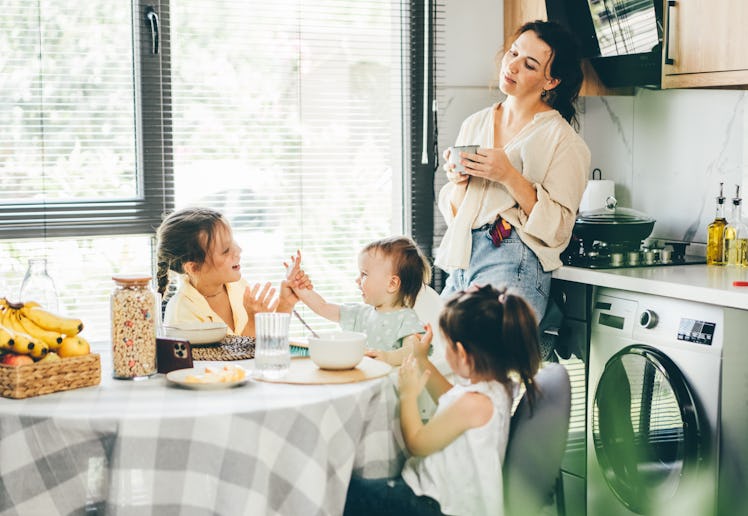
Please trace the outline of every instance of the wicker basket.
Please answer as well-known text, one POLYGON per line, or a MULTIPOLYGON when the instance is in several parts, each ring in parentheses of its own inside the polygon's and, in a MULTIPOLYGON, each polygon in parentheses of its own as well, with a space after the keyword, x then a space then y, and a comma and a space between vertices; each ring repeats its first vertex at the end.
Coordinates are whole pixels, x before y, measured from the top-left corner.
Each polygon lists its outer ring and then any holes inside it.
POLYGON ((96 385, 100 383, 101 377, 100 355, 96 354, 88 354, 82 356, 65 358, 59 361, 41 362, 16 367, 0 364, 0 396, 11 398, 20 399, 67 390, 96 385))

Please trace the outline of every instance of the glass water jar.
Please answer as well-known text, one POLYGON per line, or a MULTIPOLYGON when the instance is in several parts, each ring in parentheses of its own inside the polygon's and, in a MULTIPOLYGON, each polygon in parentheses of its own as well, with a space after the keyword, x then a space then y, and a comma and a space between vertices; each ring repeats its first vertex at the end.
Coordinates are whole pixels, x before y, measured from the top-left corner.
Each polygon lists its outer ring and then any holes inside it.
POLYGON ((156 355, 156 344, 158 317, 157 297, 151 285, 151 277, 143 275, 121 275, 112 277, 116 285, 111 297, 112 348, 113 362, 113 377, 120 379, 140 379, 149 377, 157 372, 156 355))
POLYGON ((28 259, 28 266, 21 284, 18 301, 23 303, 33 301, 39 303, 44 310, 54 313, 58 313, 58 297, 56 287, 54 282, 47 272, 47 260, 43 258, 38 259, 28 259))

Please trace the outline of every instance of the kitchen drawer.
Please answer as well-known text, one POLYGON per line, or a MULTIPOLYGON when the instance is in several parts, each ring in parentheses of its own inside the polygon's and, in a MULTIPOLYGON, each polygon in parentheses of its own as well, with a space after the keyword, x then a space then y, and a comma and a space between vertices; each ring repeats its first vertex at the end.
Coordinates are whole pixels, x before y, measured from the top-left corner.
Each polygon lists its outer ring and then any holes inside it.
POLYGON ((554 279, 551 283, 551 297, 558 305, 562 312, 566 317, 584 321, 588 321, 590 292, 591 286, 586 284, 554 279))

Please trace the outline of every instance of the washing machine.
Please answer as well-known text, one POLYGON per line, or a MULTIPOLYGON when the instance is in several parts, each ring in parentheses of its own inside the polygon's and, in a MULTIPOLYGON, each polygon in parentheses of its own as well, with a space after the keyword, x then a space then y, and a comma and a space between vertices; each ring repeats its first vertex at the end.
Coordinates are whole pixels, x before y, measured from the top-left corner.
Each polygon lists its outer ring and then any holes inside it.
POLYGON ((748 370, 748 312, 671 298, 598 287, 594 292, 591 319, 587 411, 587 514, 611 516, 647 515, 658 516, 710 516, 718 514, 748 514, 745 497, 748 431, 748 382, 745 375, 748 370))

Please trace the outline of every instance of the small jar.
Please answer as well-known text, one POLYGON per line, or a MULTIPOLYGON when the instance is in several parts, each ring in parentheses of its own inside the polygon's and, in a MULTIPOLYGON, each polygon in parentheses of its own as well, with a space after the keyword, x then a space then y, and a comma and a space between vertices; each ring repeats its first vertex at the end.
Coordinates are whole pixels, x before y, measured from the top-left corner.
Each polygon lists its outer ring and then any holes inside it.
POLYGON ((157 373, 156 354, 156 343, 158 314, 156 303, 157 297, 150 283, 152 277, 143 275, 122 275, 112 277, 116 285, 111 297, 112 348, 113 360, 113 377, 119 379, 142 379, 157 373))

